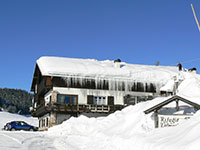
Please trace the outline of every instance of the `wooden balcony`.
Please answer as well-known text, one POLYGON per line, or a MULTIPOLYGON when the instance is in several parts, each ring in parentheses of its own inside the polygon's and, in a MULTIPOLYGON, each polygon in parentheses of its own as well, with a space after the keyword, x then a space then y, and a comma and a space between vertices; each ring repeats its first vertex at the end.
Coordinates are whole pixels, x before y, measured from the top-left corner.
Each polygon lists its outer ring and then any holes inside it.
POLYGON ((42 116, 47 113, 52 112, 64 112, 68 113, 72 112, 83 113, 83 112, 90 113, 90 112, 95 113, 111 113, 121 109, 125 107, 122 105, 112 105, 114 106, 108 105, 80 105, 62 104, 49 104, 45 106, 44 104, 42 105, 41 105, 35 109, 33 109, 32 114, 34 117, 38 117, 42 116))

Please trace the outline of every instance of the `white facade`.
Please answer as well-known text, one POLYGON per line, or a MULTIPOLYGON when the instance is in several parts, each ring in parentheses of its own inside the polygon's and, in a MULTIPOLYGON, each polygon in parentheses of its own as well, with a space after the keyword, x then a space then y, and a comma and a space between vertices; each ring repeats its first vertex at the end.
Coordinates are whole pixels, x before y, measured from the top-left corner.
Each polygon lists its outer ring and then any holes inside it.
MULTIPOLYGON (((142 92, 133 92, 117 91, 101 90, 85 89, 71 88, 67 88, 53 87, 53 92, 54 90, 55 91, 59 94, 68 95, 77 95, 78 97, 78 104, 88 105, 87 104, 87 97, 88 95, 92 95, 97 98, 97 100, 101 99, 101 101, 98 101, 97 104, 102 105, 107 105, 108 103, 108 96, 113 96, 114 98, 114 104, 117 105, 124 105, 124 96, 128 94, 136 96, 153 96, 152 93, 142 92)), ((51 98, 52 92, 52 91, 50 91, 46 94, 45 95, 45 105, 49 103, 51 98)))

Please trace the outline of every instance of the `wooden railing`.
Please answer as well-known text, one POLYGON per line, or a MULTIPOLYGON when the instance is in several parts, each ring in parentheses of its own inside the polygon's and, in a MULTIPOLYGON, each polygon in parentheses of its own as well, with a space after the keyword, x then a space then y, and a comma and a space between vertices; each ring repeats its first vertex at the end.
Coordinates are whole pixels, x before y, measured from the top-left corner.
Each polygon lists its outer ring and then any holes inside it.
POLYGON ((81 112, 79 113, 83 112, 90 113, 88 112, 107 113, 111 113, 117 110, 120 110, 125 107, 122 105, 112 105, 114 106, 108 105, 80 105, 82 104, 78 105, 64 104, 49 104, 45 106, 44 104, 39 106, 38 106, 32 114, 34 116, 41 116, 48 112, 81 112))

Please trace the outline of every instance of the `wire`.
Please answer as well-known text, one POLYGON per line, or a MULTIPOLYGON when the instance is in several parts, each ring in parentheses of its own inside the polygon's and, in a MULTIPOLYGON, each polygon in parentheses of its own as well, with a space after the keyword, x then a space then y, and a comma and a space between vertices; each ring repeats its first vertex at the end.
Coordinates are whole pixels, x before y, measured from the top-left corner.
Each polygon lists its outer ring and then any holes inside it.
POLYGON ((180 63, 184 64, 189 63, 197 61, 200 61, 200 58, 196 58, 194 59, 188 60, 180 63))
MULTIPOLYGON (((193 62, 200 61, 200 58, 197 58, 193 59, 184 61, 180 61, 181 64, 185 64, 193 62)), ((173 63, 175 64, 171 64, 170 66, 177 66, 177 64, 173 63)))

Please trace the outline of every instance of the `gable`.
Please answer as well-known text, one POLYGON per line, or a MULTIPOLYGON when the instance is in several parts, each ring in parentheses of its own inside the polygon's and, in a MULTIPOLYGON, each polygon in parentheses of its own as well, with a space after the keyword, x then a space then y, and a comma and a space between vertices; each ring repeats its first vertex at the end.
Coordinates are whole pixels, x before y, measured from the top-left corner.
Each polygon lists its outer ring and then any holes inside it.
POLYGON ((172 97, 154 106, 144 111, 145 115, 146 114, 153 112, 153 111, 157 111, 163 107, 173 102, 181 101, 189 105, 194 107, 197 111, 198 110, 200 109, 200 105, 191 101, 188 100, 182 97, 176 95, 172 97))

